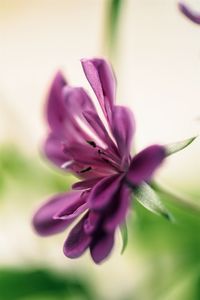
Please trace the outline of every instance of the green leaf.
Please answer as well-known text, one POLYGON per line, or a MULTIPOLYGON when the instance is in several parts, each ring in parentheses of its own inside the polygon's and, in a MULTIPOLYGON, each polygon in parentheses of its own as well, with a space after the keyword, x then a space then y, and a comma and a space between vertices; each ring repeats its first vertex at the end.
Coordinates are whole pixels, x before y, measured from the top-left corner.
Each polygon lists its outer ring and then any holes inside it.
POLYGON ((127 246, 128 242, 128 231, 126 221, 124 224, 120 226, 120 230, 122 239, 122 245, 121 254, 123 254, 127 246))
POLYGON ((138 202, 142 204, 145 208, 154 213, 162 216, 169 220, 173 220, 171 216, 163 204, 160 200, 157 194, 152 188, 151 186, 146 183, 144 183, 135 189, 134 190, 134 195, 138 202))
POLYGON ((168 156, 182 150, 191 144, 197 137, 197 136, 193 137, 192 137, 179 142, 174 143, 167 145, 166 146, 167 156, 168 156))
POLYGON ((0 299, 5 300, 37 299, 50 300, 63 299, 67 299, 69 300, 74 299, 89 300, 94 299, 94 295, 92 293, 87 281, 84 278, 73 275, 72 273, 68 274, 60 274, 54 273, 49 270, 45 269, 32 269, 27 267, 22 269, 20 268, 0 268, 0 299))

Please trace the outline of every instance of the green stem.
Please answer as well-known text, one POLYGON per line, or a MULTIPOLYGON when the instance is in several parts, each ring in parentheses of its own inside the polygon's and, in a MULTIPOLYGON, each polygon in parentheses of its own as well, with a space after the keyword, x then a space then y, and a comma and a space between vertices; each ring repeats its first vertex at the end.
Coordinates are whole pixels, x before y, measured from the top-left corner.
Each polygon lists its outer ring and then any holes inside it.
POLYGON ((157 191, 164 195, 164 196, 168 197, 169 201, 174 204, 179 204, 183 207, 191 210, 197 213, 200 213, 200 204, 195 202, 194 200, 188 197, 186 197, 172 191, 168 188, 166 188, 157 183, 154 182, 153 184, 153 188, 157 191))
POLYGON ((115 60, 116 56, 117 56, 118 44, 119 29, 120 21, 122 16, 122 12, 125 0, 124 1, 120 0, 109 0, 106 4, 107 8, 106 12, 106 16, 104 34, 104 39, 103 44, 104 42, 104 47, 110 59, 115 60))

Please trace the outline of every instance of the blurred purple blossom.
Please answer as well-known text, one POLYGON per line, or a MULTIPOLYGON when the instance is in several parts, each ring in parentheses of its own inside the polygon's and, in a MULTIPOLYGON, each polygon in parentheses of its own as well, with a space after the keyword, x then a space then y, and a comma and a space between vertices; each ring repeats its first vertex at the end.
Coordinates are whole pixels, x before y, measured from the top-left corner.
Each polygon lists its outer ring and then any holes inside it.
POLYGON ((145 149, 132 158, 130 152, 135 131, 135 122, 131 111, 126 107, 115 105, 116 81, 110 65, 104 59, 85 59, 81 61, 84 72, 97 98, 104 115, 104 122, 100 117, 88 93, 81 87, 72 87, 65 80, 61 72, 57 73, 51 87, 47 104, 47 118, 50 130, 44 148, 46 156, 58 167, 77 176, 80 180, 72 186, 72 191, 60 194, 53 197, 36 212, 33 219, 34 228, 41 236, 46 236, 60 232, 64 230, 81 215, 78 222, 70 232, 64 244, 64 254, 71 259, 81 256, 88 248, 95 263, 99 263, 107 257, 113 248, 115 231, 118 227, 124 223, 130 206, 132 187, 137 187, 145 181, 149 181, 165 157, 166 153, 164 146, 153 145, 145 149))
POLYGON ((200 25, 200 11, 199 13, 190 8, 184 1, 179 1, 178 5, 179 9, 188 19, 197 24, 200 25))

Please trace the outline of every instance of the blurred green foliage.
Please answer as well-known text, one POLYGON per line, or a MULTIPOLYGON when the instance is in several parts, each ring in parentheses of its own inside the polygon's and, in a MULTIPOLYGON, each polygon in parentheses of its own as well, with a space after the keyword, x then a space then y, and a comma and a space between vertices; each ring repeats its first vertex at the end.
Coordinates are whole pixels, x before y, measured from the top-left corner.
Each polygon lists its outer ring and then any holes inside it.
POLYGON ((200 299, 200 214, 185 208, 177 202, 172 202, 169 197, 160 192, 160 197, 176 220, 172 223, 147 211, 141 204, 133 200, 133 204, 135 212, 135 218, 132 218, 129 223, 129 247, 134 247, 142 256, 146 265, 146 274, 140 286, 134 290, 134 294, 129 297, 132 300, 146 299, 151 300, 196 300, 200 299))
POLYGON ((12 145, 5 145, 0 148, 0 193, 12 186, 18 189, 20 188, 22 191, 31 189, 33 193, 40 194, 44 195, 48 193, 59 192, 65 191, 70 188, 70 186, 73 181, 73 177, 63 172, 63 174, 57 170, 52 166, 48 168, 48 163, 43 162, 41 157, 29 156, 23 153, 16 147, 12 145))
POLYGON ((106 32, 106 44, 108 48, 108 53, 109 51, 110 56, 112 56, 116 55, 117 49, 117 40, 119 31, 120 19, 122 17, 122 13, 123 5, 125 4, 125 0, 124 1, 120 0, 111 0, 107 1, 107 13, 106 32))
POLYGON ((55 300, 59 299, 68 300, 93 300, 94 297, 88 285, 87 281, 79 276, 75 275, 63 274, 57 274, 53 273, 49 270, 45 269, 32 269, 28 268, 24 269, 17 269, 10 268, 6 269, 0 269, 0 299, 5 300, 55 300))

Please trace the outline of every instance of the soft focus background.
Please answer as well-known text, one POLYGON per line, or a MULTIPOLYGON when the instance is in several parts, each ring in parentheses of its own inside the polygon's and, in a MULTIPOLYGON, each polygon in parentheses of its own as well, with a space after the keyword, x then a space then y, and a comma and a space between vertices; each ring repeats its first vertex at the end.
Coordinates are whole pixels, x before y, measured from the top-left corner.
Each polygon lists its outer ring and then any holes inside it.
MULTIPOLYGON (((44 109, 45 97, 52 78, 58 69, 62 69, 68 79, 75 85, 84 85, 93 94, 82 72, 79 60, 84 57, 104 56, 112 62, 118 81, 117 103, 132 107, 137 121, 136 148, 140 149, 151 143, 171 143, 197 134, 200 130, 200 27, 190 22, 177 10, 177 0, 57 0, 0 0, 0 172, 0 299, 5 300, 25 299, 30 300, 80 299, 117 300, 200 300, 200 144, 198 139, 187 149, 169 159, 158 175, 157 180, 176 194, 183 194, 186 199, 183 203, 172 197, 160 196, 176 218, 176 223, 172 224, 147 211, 138 204, 134 202, 134 210, 130 213, 128 225, 129 235, 129 244, 124 254, 120 256, 121 240, 117 235, 117 242, 110 259, 100 266, 94 265, 87 254, 77 260, 68 260, 62 253, 62 245, 67 233, 43 239, 35 235, 31 227, 31 219, 33 212, 41 201, 51 194, 68 189, 74 178, 65 175, 52 168, 41 156, 41 146, 47 130, 44 117, 44 109)), ((200 7, 200 2, 196 1, 196 7, 200 7)), ((194 5, 195 1, 187 1, 194 5)))

